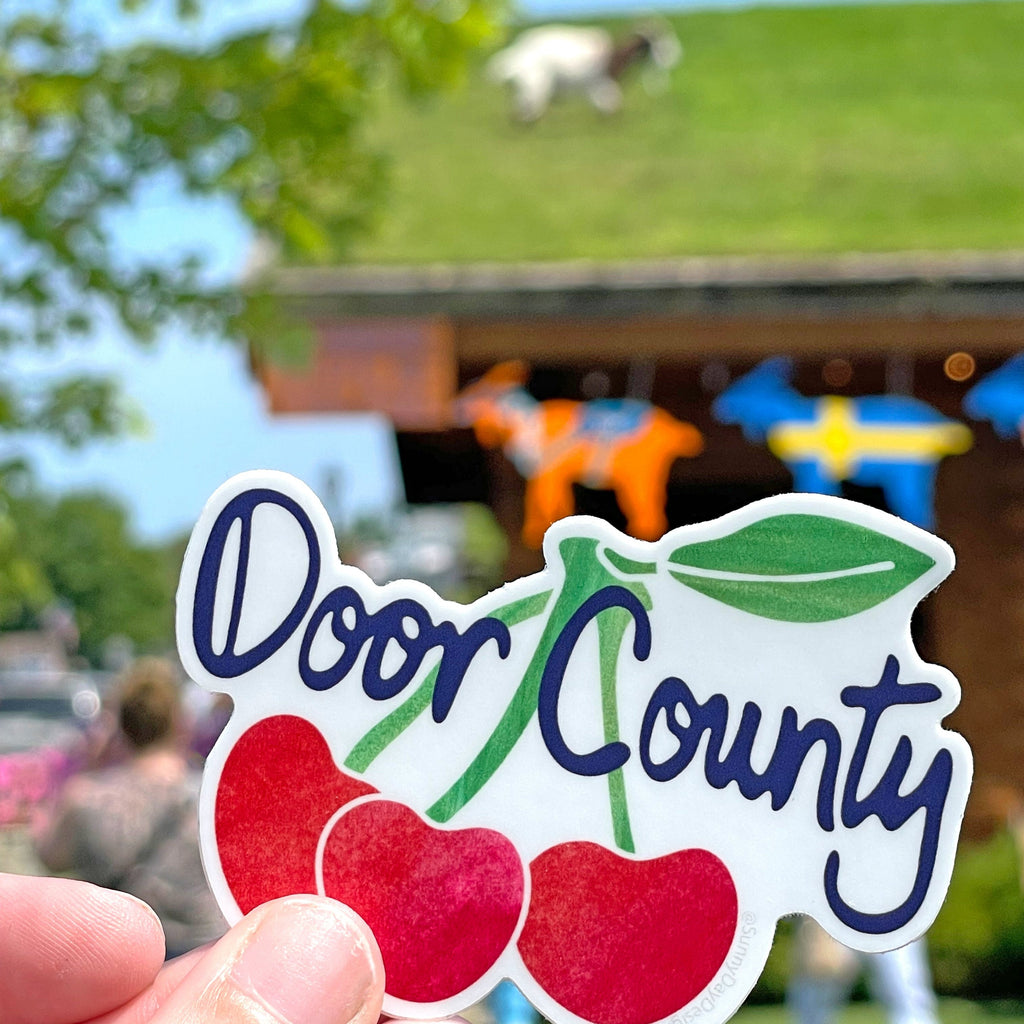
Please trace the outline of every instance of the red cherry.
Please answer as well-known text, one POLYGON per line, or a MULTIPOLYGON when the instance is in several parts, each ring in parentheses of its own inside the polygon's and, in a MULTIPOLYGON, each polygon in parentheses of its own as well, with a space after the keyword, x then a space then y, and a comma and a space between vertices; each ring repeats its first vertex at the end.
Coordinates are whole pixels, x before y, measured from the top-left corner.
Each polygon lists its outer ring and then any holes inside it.
POLYGON ((342 901, 356 911, 371 927, 380 945, 386 973, 386 992, 395 998, 430 1004, 462 992, 489 971, 512 939, 522 911, 525 881, 522 862, 512 843, 503 834, 483 827, 441 831, 398 802, 381 799, 366 801, 341 814, 325 842, 322 864, 325 894, 342 901))
POLYGON ((358 797, 377 792, 372 786, 339 770, 322 735, 311 723, 301 717, 282 715, 263 719, 251 727, 236 741, 223 768, 216 795, 215 832, 222 870, 232 894, 243 914, 261 903, 292 893, 316 893, 315 865, 317 842, 326 823, 338 808, 358 797))
POLYGON ((652 1024, 680 1010, 712 981, 727 957, 737 925, 737 895, 730 873, 719 857, 703 849, 690 849, 649 860, 626 859, 592 842, 569 842, 544 851, 530 864, 531 900, 518 945, 525 966, 543 990, 566 1009, 594 1024, 652 1024))

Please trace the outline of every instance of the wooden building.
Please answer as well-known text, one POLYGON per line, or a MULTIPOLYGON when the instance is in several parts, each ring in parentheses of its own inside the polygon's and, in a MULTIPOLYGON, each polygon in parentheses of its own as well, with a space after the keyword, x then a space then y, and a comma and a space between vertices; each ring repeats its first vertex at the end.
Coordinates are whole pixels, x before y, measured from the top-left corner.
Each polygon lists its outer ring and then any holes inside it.
MULTIPOLYGON (((276 273, 276 289, 315 326, 317 345, 304 371, 255 366, 276 413, 379 409, 394 421, 409 501, 481 500, 490 504, 515 542, 521 525, 523 482, 501 453, 481 451, 470 431, 452 422, 451 401, 459 388, 502 359, 524 359, 534 368, 529 387, 536 397, 636 396, 649 399, 705 432, 706 453, 675 464, 667 501, 672 527, 712 518, 760 497, 791 489, 790 473, 766 448, 746 442, 738 428, 715 423, 710 404, 723 385, 768 355, 787 354, 797 362, 797 386, 806 394, 911 393, 963 421, 962 396, 978 378, 1024 348, 1024 254, 951 254, 785 259, 701 259, 623 264, 471 265, 456 267, 285 269, 276 273)), ((1024 450, 1019 442, 1000 441, 987 424, 971 422, 976 438, 971 452, 944 460, 938 476, 937 532, 957 550, 958 569, 921 608, 917 642, 924 656, 949 667, 963 683, 964 699, 952 722, 976 747, 977 777, 968 827, 977 834, 996 821, 1024 784, 1024 450)), ((623 523, 611 494, 579 490, 576 509, 623 523)), ((514 543, 508 569, 510 579, 540 567, 539 554, 514 543)), ((881 494, 847 491, 848 496, 880 505, 881 494)))

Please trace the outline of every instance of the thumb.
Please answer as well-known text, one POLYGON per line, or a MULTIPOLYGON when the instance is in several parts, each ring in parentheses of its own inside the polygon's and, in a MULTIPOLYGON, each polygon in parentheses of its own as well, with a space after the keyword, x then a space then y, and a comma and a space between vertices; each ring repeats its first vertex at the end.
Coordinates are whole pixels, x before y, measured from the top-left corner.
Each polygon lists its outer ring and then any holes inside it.
POLYGON ((206 952, 152 1019, 153 1024, 376 1024, 380 1013, 384 984, 384 971, 379 949, 367 925, 352 911, 334 900, 313 896, 294 896, 272 901, 251 912, 206 952))

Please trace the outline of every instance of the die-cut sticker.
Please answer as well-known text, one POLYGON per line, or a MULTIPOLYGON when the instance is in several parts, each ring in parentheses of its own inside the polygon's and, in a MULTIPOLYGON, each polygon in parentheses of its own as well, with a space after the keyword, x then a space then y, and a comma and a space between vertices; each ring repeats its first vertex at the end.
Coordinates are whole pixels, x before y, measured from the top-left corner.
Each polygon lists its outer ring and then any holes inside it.
POLYGON ((740 1005, 764 966, 779 917, 809 913, 842 943, 870 952, 896 948, 927 930, 945 895, 972 773, 967 742, 940 724, 960 699, 952 674, 920 659, 909 637, 913 608, 953 569, 952 551, 940 540, 887 514, 835 497, 797 494, 766 499, 710 523, 674 530, 657 542, 637 541, 590 517, 562 519, 545 534, 545 568, 463 607, 410 580, 380 586, 338 559, 333 527, 307 486, 283 473, 253 472, 231 479, 213 495, 192 534, 178 590, 177 629, 181 658, 192 678, 235 701, 232 719, 208 759, 200 804, 202 847, 210 883, 229 920, 288 892, 322 893, 346 901, 375 928, 387 971, 386 1013, 427 1019, 460 1012, 507 977, 555 1024, 720 1024, 740 1005))

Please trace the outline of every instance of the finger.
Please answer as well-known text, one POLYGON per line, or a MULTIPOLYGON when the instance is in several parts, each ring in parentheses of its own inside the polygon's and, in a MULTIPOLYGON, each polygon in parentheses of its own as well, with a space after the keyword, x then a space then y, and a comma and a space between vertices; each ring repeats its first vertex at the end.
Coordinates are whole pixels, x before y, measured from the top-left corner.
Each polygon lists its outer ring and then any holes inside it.
POLYGON ((354 912, 334 900, 311 896, 291 896, 265 904, 249 914, 203 956, 154 1016, 150 1024, 274 1024, 376 1024, 383 999, 384 971, 379 949, 368 927, 354 912))
POLYGON ((0 904, 4 923, 0 933, 0 1020, 7 1024, 68 1024, 90 1018, 119 1006, 150 985, 164 960, 164 939, 160 924, 152 910, 136 898, 73 880, 0 874, 0 904))
POLYGON ((148 1024, 159 1010, 181 984, 186 976, 212 946, 211 944, 196 949, 167 962, 152 985, 117 1009, 87 1022, 87 1024, 148 1024))

